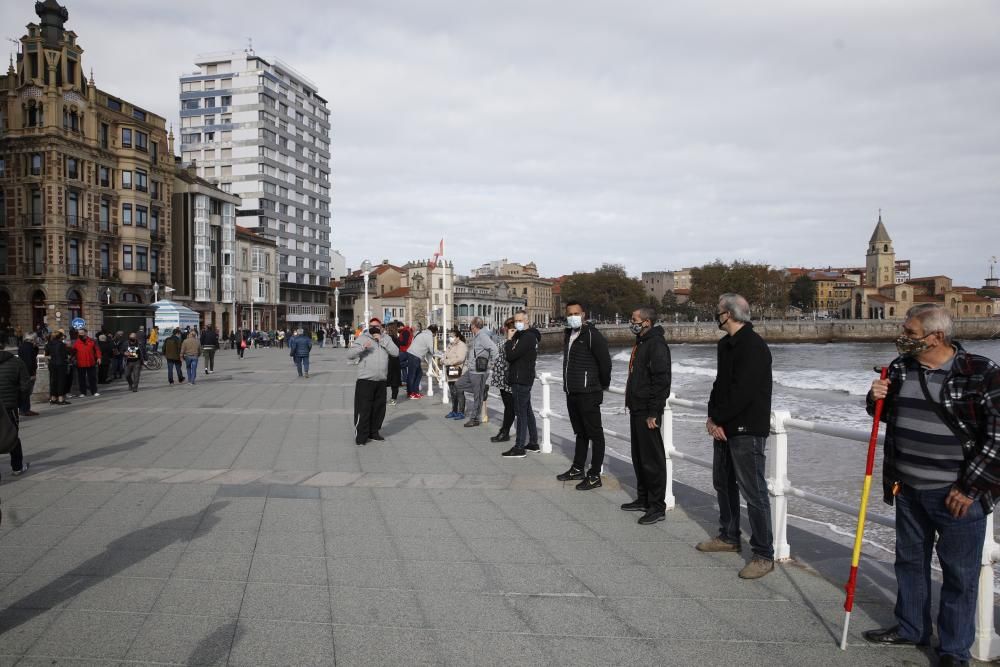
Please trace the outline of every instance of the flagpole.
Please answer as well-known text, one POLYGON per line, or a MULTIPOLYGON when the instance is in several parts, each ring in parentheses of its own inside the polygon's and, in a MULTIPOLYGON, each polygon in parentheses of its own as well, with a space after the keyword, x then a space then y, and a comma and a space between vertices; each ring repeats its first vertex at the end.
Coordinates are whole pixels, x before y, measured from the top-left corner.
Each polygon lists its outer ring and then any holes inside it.
MULTIPOLYGON (((445 265, 443 284, 445 288, 443 297, 442 318, 442 348, 444 353, 447 354, 448 344, 448 319, 447 315, 449 306, 447 297, 449 293, 447 282, 447 265, 445 265)), ((441 368, 443 377, 441 382, 442 390, 442 404, 448 404, 450 400, 448 383, 447 382, 447 370, 442 362, 441 368)), ((442 237, 440 245, 441 260, 444 260, 444 242, 442 237)))

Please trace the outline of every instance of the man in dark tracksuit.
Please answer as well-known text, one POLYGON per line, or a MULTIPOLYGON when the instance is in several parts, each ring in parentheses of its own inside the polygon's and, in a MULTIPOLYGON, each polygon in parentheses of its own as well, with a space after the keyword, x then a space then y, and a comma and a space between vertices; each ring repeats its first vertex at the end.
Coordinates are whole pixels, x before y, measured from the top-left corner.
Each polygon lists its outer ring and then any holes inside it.
POLYGON ((772 384, 771 355, 767 345, 753 329, 747 300, 736 294, 725 294, 720 297, 716 319, 719 327, 728 334, 717 343, 717 375, 709 400, 707 430, 714 440, 713 481, 720 508, 720 535, 697 544, 699 552, 740 552, 740 492, 747 502, 753 558, 738 574, 743 579, 757 579, 772 571, 774 555, 770 503, 765 476, 765 447, 770 428, 772 384))
POLYGON ((560 481, 583 480, 575 487, 579 490, 590 490, 602 486, 600 475, 602 470, 605 448, 605 441, 600 407, 603 399, 603 392, 609 387, 611 379, 611 359, 606 339, 592 324, 583 322, 585 314, 581 304, 570 300, 566 305, 567 327, 564 338, 563 361, 563 387, 566 394, 568 412, 575 436, 575 451, 573 463, 569 470, 557 476, 560 481), (584 473, 589 442, 593 442, 593 451, 589 473, 584 473))
POLYGON ((631 453, 636 478, 637 500, 620 506, 624 511, 644 511, 637 523, 648 525, 665 519, 666 465, 662 433, 662 416, 671 387, 671 358, 662 327, 653 324, 656 315, 653 309, 644 307, 633 312, 629 329, 638 337, 631 354, 626 392, 626 407, 630 413, 631 453))
MULTIPOLYGON (((32 391, 32 381, 26 366, 21 359, 7 351, 0 351, 0 408, 6 411, 12 423, 19 428, 19 404, 32 391)), ((19 438, 10 453, 11 466, 14 476, 19 475, 26 471, 29 464, 23 460, 23 455, 21 443, 19 438)))
POLYGON ((514 329, 508 332, 508 340, 504 345, 504 351, 508 364, 508 378, 513 397, 516 414, 516 427, 515 445, 501 455, 508 458, 524 458, 527 452, 539 453, 540 449, 538 442, 535 416, 531 404, 531 391, 536 372, 537 349, 541 339, 541 334, 537 329, 529 324, 527 315, 523 310, 514 315, 514 329))

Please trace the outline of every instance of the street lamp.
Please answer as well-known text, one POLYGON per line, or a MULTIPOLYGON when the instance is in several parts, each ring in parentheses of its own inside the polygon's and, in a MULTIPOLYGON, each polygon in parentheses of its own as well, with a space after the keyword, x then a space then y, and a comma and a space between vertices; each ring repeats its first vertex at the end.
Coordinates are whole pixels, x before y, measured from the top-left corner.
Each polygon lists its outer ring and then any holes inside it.
POLYGON ((364 311, 364 319, 363 326, 367 326, 367 325, 371 318, 369 309, 368 282, 372 267, 371 262, 367 259, 362 262, 361 269, 363 274, 364 286, 364 302, 365 306, 364 311))
POLYGON ((111 292, 110 288, 106 288, 106 294, 107 304, 110 305, 111 303, 111 292))
POLYGON ((339 332, 339 287, 335 287, 335 327, 339 332))
POLYGON ((158 301, 158 293, 159 287, 158 282, 154 282, 153 288, 154 290, 154 303, 158 301))

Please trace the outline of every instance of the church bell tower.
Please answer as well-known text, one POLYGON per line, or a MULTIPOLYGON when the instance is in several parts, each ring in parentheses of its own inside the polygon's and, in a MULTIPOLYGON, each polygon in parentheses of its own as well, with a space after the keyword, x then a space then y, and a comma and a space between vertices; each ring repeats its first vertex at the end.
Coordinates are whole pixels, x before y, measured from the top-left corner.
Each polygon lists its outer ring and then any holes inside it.
POLYGON ((865 286, 875 288, 895 284, 895 253, 892 245, 892 241, 882 221, 881 211, 880 210, 877 224, 868 245, 866 264, 865 286))

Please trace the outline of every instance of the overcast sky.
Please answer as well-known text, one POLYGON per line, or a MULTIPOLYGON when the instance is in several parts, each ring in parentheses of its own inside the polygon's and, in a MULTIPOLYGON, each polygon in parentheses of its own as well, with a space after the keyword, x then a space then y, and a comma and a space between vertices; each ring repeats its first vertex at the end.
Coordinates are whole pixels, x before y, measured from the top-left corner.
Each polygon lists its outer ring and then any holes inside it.
MULTIPOLYGON (((70 0, 68 27, 76 31, 99 86, 171 119, 178 117, 177 77, 192 70, 196 53, 243 48, 249 35, 258 54, 282 59, 317 82, 332 111, 333 244, 355 268, 364 257, 400 263, 432 254, 441 236, 460 273, 496 257, 537 262, 543 276, 591 269, 605 261, 624 263, 631 273, 703 264, 716 258, 758 260, 781 266, 860 265, 880 207, 899 259, 911 259, 915 275, 950 274, 960 284, 981 285, 991 256, 1000 252, 1000 1, 841 0, 798 2, 511 0, 504 2, 413 0, 176 1, 70 0)), ((0 2, 0 23, 13 38, 35 17, 31 0, 0 2)))

